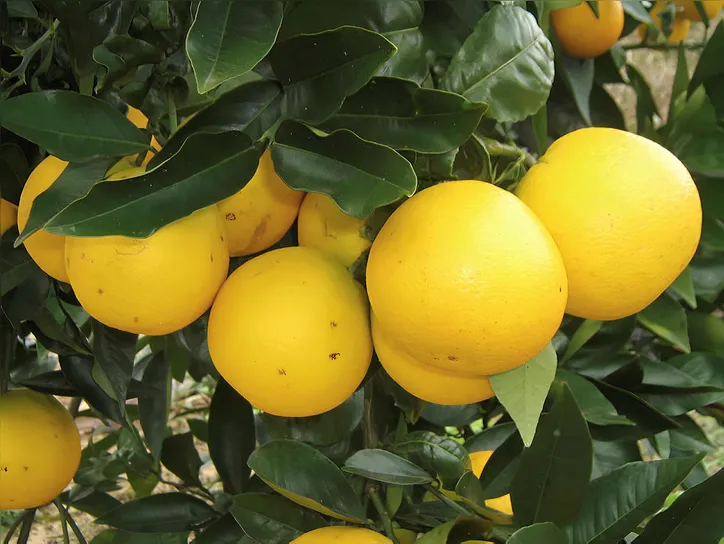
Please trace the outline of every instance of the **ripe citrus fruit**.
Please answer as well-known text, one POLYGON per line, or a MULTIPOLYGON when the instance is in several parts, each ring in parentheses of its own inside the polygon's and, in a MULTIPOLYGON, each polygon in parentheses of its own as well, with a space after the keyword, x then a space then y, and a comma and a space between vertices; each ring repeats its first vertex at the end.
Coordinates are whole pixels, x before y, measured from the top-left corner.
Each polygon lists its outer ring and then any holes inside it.
POLYGON ((289 544, 391 544, 391 540, 380 534, 367 529, 354 527, 337 526, 335 527, 325 527, 309 532, 294 540, 289 544))
MULTIPOLYGON (((689 33, 691 24, 690 20, 686 18, 683 9, 679 8, 672 21, 662 21, 660 14, 667 5, 666 0, 659 0, 650 12, 652 18, 657 27, 663 31, 665 37, 668 32, 667 42, 673 44, 677 44, 684 40, 689 33)), ((642 40, 646 38, 648 34, 649 28, 647 24, 640 24, 638 31, 639 35, 642 40)))
MULTIPOLYGON (((185 327, 202 315, 211 305, 228 272, 229 257, 224 235, 222 222, 216 207, 212 206, 197 211, 189 216, 162 228, 147 238, 131 238, 120 236, 91 237, 68 237, 66 244, 66 266, 70 282, 78 299, 89 314, 104 324, 127 332, 149 335, 164 335, 185 327)), ((142 173, 143 167, 124 171, 117 175, 116 180, 142 173)))
POLYGON ((618 40, 623 30, 624 24, 624 12, 622 2, 618 0, 602 0, 598 2, 599 16, 598 18, 586 1, 576 6, 553 10, 551 14, 551 22, 563 51, 569 56, 587 58, 599 56, 609 50, 618 40))
POLYGON ((0 510, 17 510, 38 507, 48 503, 61 493, 73 478, 80 462, 81 446, 79 434, 72 417, 54 397, 40 394, 29 390, 14 390, 0 396, 0 510))
MULTIPOLYGON (((455 181, 436 185, 420 192, 400 206, 387 221, 372 245, 367 268, 367 286, 374 318, 374 338, 382 364, 392 374, 404 375, 399 383, 421 393, 441 386, 437 370, 456 377, 461 391, 476 392, 480 400, 492 394, 483 377, 514 368, 536 355, 550 340, 560 324, 567 297, 567 284, 563 263, 552 239, 532 212, 513 195, 491 184, 478 181, 455 181), (477 378, 474 386, 466 387, 462 381, 477 378), (414 367, 414 372, 400 372, 406 367, 414 367)), ((440 391, 433 403, 457 393, 440 391)))
POLYGON ((0 199, 0 236, 4 234, 8 230, 17 224, 17 217, 18 207, 15 205, 3 199, 0 199))
MULTIPOLYGON (((139 110, 129 105, 126 116, 134 125, 143 130, 147 128, 149 121, 147 117, 139 110)), ((161 150, 161 147, 155 136, 152 136, 151 141, 151 147, 157 151, 161 150)), ((153 153, 149 151, 141 164, 144 166, 148 164, 154 155, 153 153)), ((130 161, 135 163, 137 155, 128 158, 130 161)))
MULTIPOLYGON (((42 270, 57 280, 68 282, 68 278, 65 268, 64 257, 65 237, 39 230, 23 242, 25 247, 31 257, 42 270)), ((18 227, 21 233, 25 227, 29 218, 32 205, 38 195, 48 189, 57 179, 61 175, 68 163, 53 156, 47 156, 33 171, 24 185, 19 202, 18 213, 18 227)))
POLYGON ((694 255, 701 234, 702 214, 698 191, 687 169, 671 152, 652 141, 637 135, 611 128, 585 128, 570 133, 557 140, 524 177, 517 191, 518 195, 538 216, 556 241, 566 267, 569 283, 567 313, 588 319, 607 320, 618 319, 639 312, 656 299, 681 273, 694 255))
MULTIPOLYGON (((470 453, 470 457, 472 465, 472 472, 479 478, 485 466, 491 457, 493 453, 492 451, 479 451, 477 452, 470 453)), ((503 495, 505 496, 486 500, 484 505, 486 506, 512 516, 513 513, 510 495, 503 495)))
POLYGON ((219 373, 254 406, 273 415, 292 417, 312 416, 331 410, 348 398, 360 384, 369 366, 372 350, 370 335, 368 305, 362 288, 337 261, 317 250, 300 247, 292 247, 267 252, 243 264, 229 277, 214 302, 208 326, 208 340, 211 357, 219 373))
MULTIPOLYGON (((675 0, 675 4, 682 6, 686 18, 692 21, 703 21, 698 11, 694 0, 675 0)), ((724 0, 704 0, 701 4, 704 8, 707 15, 710 20, 717 15, 724 5, 724 0)))
POLYGON ((265 250, 280 240, 293 224, 305 193, 289 188, 275 172, 270 152, 266 151, 261 157, 257 171, 242 190, 218 204, 225 223, 231 256, 241 256, 253 254, 265 250))
POLYGON ((299 212, 298 225, 298 233, 299 245, 319 249, 335 257, 346 267, 351 266, 372 243, 365 235, 366 221, 350 216, 343 212, 329 196, 323 194, 309 193, 304 199, 299 212))

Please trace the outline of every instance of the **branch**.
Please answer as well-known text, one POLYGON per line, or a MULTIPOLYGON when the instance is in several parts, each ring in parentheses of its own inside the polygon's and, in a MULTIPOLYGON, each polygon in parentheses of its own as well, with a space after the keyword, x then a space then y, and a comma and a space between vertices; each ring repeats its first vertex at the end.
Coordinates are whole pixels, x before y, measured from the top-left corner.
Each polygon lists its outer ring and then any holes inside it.
POLYGON ((367 493, 378 513, 386 534, 391 541, 395 544, 399 544, 392 526, 392 521, 387 510, 382 502, 378 492, 377 486, 373 484, 368 484, 367 493))

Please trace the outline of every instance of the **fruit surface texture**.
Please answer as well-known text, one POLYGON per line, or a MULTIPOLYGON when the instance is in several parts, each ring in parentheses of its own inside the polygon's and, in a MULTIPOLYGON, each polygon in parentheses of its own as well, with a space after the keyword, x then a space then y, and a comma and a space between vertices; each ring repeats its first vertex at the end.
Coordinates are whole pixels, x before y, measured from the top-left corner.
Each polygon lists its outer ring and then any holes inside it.
POLYGON ((293 541, 292 544, 390 544, 392 541, 380 534, 370 530, 362 528, 350 527, 325 527, 307 533, 293 541))

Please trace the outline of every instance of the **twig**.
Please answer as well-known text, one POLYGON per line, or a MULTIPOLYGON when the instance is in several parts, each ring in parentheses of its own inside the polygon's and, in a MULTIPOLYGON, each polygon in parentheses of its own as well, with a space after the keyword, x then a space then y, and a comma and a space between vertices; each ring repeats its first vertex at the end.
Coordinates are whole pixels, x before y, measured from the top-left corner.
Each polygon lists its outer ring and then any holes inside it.
POLYGON ((58 510, 61 520, 61 526, 63 534, 63 540, 64 544, 70 544, 70 537, 68 527, 67 513, 64 508, 59 498, 55 498, 53 502, 58 510))
POLYGON ((87 541, 84 536, 81 530, 70 513, 68 509, 66 509, 66 513, 68 522, 76 537, 80 544, 87 544, 87 541))
POLYGON ((656 50, 667 50, 678 49, 681 47, 685 49, 697 49, 702 48, 707 44, 704 42, 693 42, 689 43, 681 43, 677 44, 661 43, 648 43, 626 44, 622 45, 623 50, 651 49, 656 50))
POLYGON ((17 543, 20 544, 24 544, 28 542, 33 523, 35 518, 36 511, 35 507, 26 512, 23 517, 24 518, 20 533, 19 532, 17 543))
POLYGON ((177 131, 178 127, 178 121, 175 100, 173 94, 173 90, 167 87, 166 94, 166 101, 168 110, 169 122, 169 130, 172 135, 177 131))
POLYGON ((383 504, 378 492, 377 486, 373 484, 368 484, 367 494, 377 511, 384 528, 384 530, 389 539, 395 544, 399 544, 393 529, 391 519, 387 510, 383 504))
POLYGON ((477 514, 465 508, 456 502, 452 500, 446 496, 431 484, 424 486, 439 499, 448 506, 453 509, 460 514, 469 517, 479 517, 477 514))
POLYGON ((34 517, 35 513, 35 509, 26 510, 26 511, 18 517, 8 529, 8 531, 3 541, 3 544, 10 544, 11 539, 15 532, 26 519, 31 515, 34 517))

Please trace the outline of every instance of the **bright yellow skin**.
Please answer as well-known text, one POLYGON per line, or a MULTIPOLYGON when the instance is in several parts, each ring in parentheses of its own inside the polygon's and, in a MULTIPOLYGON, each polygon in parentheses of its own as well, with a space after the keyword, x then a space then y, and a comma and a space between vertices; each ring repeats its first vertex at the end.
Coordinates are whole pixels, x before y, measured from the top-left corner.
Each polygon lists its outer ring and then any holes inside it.
POLYGON ((0 510, 17 510, 38 507, 48 503, 61 493, 73 478, 80 463, 81 451, 80 437, 73 418, 54 397, 27 390, 13 390, 0 397, 0 510))
POLYGON ((586 128, 568 134, 556 141, 523 179, 517 191, 518 195, 540 218, 555 240, 565 263, 569 282, 567 313, 588 319, 605 320, 619 319, 638 312, 655 300, 681 273, 694 255, 701 235, 702 214, 698 191, 686 167, 669 151, 652 141, 630 133, 610 128, 586 128))
POLYGON ((17 224, 18 207, 15 205, 3 199, 0 199, 0 237, 8 230, 17 224))
POLYGON ((585 2, 573 7, 560 9, 551 11, 551 22, 563 51, 570 56, 584 58, 596 57, 608 51, 620 38, 624 25, 624 12, 622 2, 618 0, 602 0, 598 2, 600 16, 597 18, 589 5, 585 2))
MULTIPOLYGON (((470 454, 473 473, 479 478, 485 466, 491 457, 493 453, 492 451, 478 451, 470 454)), ((486 500, 485 503, 486 506, 512 516, 513 513, 510 495, 506 495, 501 497, 486 500)))
MULTIPOLYGON (((561 321, 567 297, 567 282, 562 260, 552 239, 532 212, 512 194, 488 183, 477 181, 456 181, 435 185, 416 194, 393 213, 381 230, 372 246, 367 268, 367 287, 376 322, 376 339, 384 336, 394 349, 418 363, 469 376, 485 376, 509 370, 522 364, 541 351, 555 333, 561 321)), ((391 359, 381 356, 383 365, 389 365, 391 359)))
POLYGON ((379 533, 363 528, 338 526, 340 527, 325 527, 309 532, 294 540, 289 544, 390 544, 392 541, 379 533))
POLYGON ((455 405, 468 404, 482 401, 495 396, 487 376, 474 376, 456 373, 450 370, 443 370, 436 367, 418 362, 404 351, 395 347, 384 333, 377 320, 373 314, 372 319, 372 330, 375 350, 385 370, 395 382, 411 394, 425 401, 443 405, 455 405))
POLYGON ((128 332, 155 336, 168 334, 187 326, 203 314, 211 305, 228 272, 229 256, 224 237, 223 226, 216 207, 212 206, 198 211, 185 218, 166 226, 147 238, 141 239, 118 236, 75 238, 68 237, 66 245, 66 265, 71 284, 78 299, 89 314, 106 325, 128 332))
POLYGON ((257 171, 242 190, 218 204, 225 223, 231 257, 249 255, 263 251, 279 241, 294 223, 304 196, 304 192, 294 190, 288 187, 275 172, 270 152, 266 151, 261 157, 257 171))
POLYGON ((372 243, 364 234, 367 221, 350 216, 343 212, 329 196, 316 193, 309 193, 304 199, 299 212, 298 223, 298 233, 299 245, 319 249, 338 259, 346 267, 351 266, 372 243))
MULTIPOLYGON (((40 230, 35 233, 24 242, 24 246, 32 258, 41 269, 53 278, 67 283, 69 281, 65 268, 64 257, 65 237, 40 230)), ((53 156, 47 156, 33 171, 26 182, 20 197, 17 220, 21 234, 29 218, 32 205, 38 195, 48 189, 63 172, 68 163, 53 156)))
MULTIPOLYGON (((670 34, 667 39, 667 43, 678 44, 686 38, 690 30, 691 22, 686 18, 680 5, 674 20, 670 34)), ((650 14, 657 27, 661 28, 661 22, 659 14, 667 5, 667 0, 659 0, 650 12, 650 14)), ((645 24, 641 24, 638 30, 639 36, 642 40, 647 37, 649 27, 645 24)))
MULTIPOLYGON (((702 21, 694 1, 692 0, 675 0, 675 3, 683 7, 685 17, 692 21, 702 21)), ((724 0, 705 0, 702 4, 708 17, 710 20, 715 17, 724 6, 724 0)))
MULTIPOLYGON (((139 110, 129 105, 126 116, 134 125, 143 130, 147 128, 149 121, 147 117, 139 110)), ((160 151, 161 147, 155 136, 152 136, 151 143, 151 147, 157 151, 160 151)), ((141 166, 146 166, 155 154, 149 151, 143 161, 141 166)), ((135 163, 137 155, 135 155, 129 158, 130 161, 135 163)))
POLYGON ((317 250, 300 247, 291 247, 265 253, 245 263, 231 275, 220 291, 213 306, 208 327, 209 350, 217 370, 239 393, 260 410, 279 416, 302 417, 320 414, 335 408, 350 396, 360 384, 368 368, 372 353, 368 306, 363 289, 338 262, 317 250))

